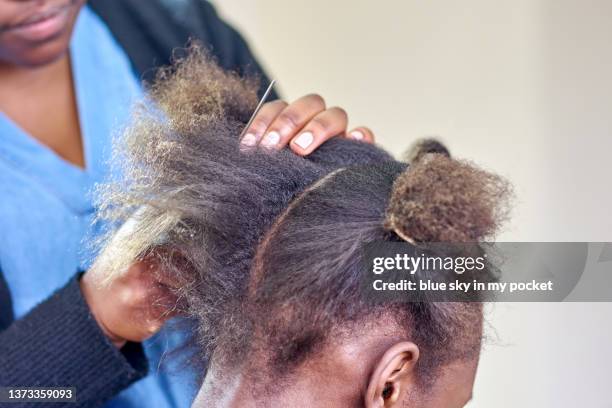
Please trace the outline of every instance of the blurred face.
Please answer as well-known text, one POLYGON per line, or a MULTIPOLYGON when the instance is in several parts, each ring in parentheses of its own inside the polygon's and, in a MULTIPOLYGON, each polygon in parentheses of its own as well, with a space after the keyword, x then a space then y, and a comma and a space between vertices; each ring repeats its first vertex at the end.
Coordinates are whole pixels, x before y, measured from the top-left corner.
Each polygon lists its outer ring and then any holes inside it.
POLYGON ((53 62, 65 54, 68 48, 74 24, 79 11, 86 0, 0 0, 0 63, 26 67, 37 67, 53 62))

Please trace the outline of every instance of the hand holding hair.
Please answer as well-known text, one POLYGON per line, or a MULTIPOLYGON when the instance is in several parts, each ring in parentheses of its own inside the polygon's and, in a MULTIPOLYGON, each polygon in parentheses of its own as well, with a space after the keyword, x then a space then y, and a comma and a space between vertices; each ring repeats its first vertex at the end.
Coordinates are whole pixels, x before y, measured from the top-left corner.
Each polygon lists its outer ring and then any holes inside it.
POLYGON ((303 156, 309 155, 326 141, 336 136, 340 136, 369 143, 374 143, 374 136, 371 130, 366 127, 360 127, 347 131, 348 116, 345 110, 339 107, 327 107, 324 99, 319 94, 308 94, 290 103, 280 100, 274 101, 264 104, 247 130, 240 143, 246 146, 259 146, 276 149, 282 149, 288 145, 294 153, 303 156))
MULTIPOLYGON (((123 179, 99 190, 108 221, 125 222, 140 207, 139 222, 124 244, 115 246, 127 261, 162 244, 170 252, 159 254, 165 268, 159 270, 176 281, 182 309, 196 323, 196 348, 210 365, 195 405, 212 406, 222 397, 240 407, 256 398, 261 406, 296 406, 313 400, 327 407, 365 406, 370 407, 396 407, 415 398, 419 406, 463 406, 470 398, 481 345, 483 320, 482 305, 477 302, 385 302, 373 306, 362 290, 364 271, 359 261, 364 243, 404 239, 419 243, 447 241, 479 241, 493 235, 503 218, 508 187, 503 179, 460 160, 449 159, 446 149, 438 143, 420 150, 409 164, 394 160, 388 153, 370 144, 335 138, 304 158, 285 150, 245 149, 238 139, 258 103, 257 84, 221 70, 196 47, 188 57, 161 75, 152 92, 153 107, 143 103, 116 156, 123 179), (462 386, 449 391, 449 386, 461 380, 462 386)), ((323 110, 322 101, 309 97, 317 105, 311 112, 323 110)), ((492 273, 487 268, 478 273, 485 278, 492 273)), ((276 103, 278 112, 286 108, 284 103, 276 103)))
MULTIPOLYGON (((157 333, 166 321, 174 315, 173 311, 176 300, 167 283, 163 282, 156 271, 160 266, 152 256, 136 262, 122 272, 108 275, 92 269, 84 275, 80 283, 83 295, 94 317, 102 330, 112 343, 119 348, 123 347, 127 341, 141 342, 157 333)), ((101 264, 96 264, 93 268, 102 268, 101 264)))
MULTIPOLYGON (((162 283, 160 279, 168 273, 150 273, 162 270, 151 255, 149 259, 133 262, 152 250, 151 242, 159 244, 166 231, 176 228, 179 221, 180 203, 174 201, 177 211, 165 211, 158 206, 148 206, 146 202, 139 202, 135 211, 130 206, 122 227, 110 240, 91 271, 85 274, 81 282, 82 290, 94 316, 105 334, 120 348, 127 341, 142 341, 156 333, 176 308, 176 284, 162 283), (140 228, 154 224, 155 228, 140 228)), ((370 144, 374 142, 374 134, 364 126, 347 131, 347 113, 339 107, 327 108, 323 98, 313 93, 300 98, 290 104, 279 100, 264 104, 245 133, 241 141, 242 146, 259 146, 279 150, 287 146, 296 154, 302 156, 309 155, 328 140, 338 136, 370 144)), ((246 121, 257 101, 255 93, 250 92, 252 83, 248 80, 222 81, 223 87, 217 87, 219 79, 230 75, 210 65, 197 66, 181 65, 184 78, 199 79, 186 90, 179 76, 173 76, 174 66, 160 72, 158 83, 153 85, 151 95, 171 120, 176 130, 192 131, 195 122, 209 123, 212 117, 234 117, 246 121), (164 104, 164 97, 169 92, 174 97, 170 105, 164 104), (164 78, 173 86, 158 86, 164 78), (208 92, 193 92, 198 86, 208 92), (240 102, 232 96, 240 93, 240 102), (220 99, 218 93, 229 97, 220 99)), ((167 191, 165 195, 169 202, 173 202, 173 196, 183 189, 187 191, 190 183, 185 180, 177 191, 167 191)), ((149 147, 156 149, 172 148, 171 143, 162 143, 149 147)), ((143 186, 146 190, 156 184, 157 180, 149 178, 143 186)), ((181 160, 189 164, 189 152, 183 150, 181 160)), ((196 48, 192 50, 195 57, 202 51, 196 48)), ((135 127, 132 131, 146 131, 135 127)))

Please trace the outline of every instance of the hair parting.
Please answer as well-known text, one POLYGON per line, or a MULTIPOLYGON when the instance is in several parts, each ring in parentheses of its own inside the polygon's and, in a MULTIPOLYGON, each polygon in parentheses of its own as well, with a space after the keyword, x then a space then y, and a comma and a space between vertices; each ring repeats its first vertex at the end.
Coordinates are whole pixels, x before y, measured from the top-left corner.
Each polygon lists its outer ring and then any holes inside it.
POLYGON ((359 288, 363 272, 358 261, 364 244, 374 241, 445 242, 478 242, 494 235, 506 215, 506 199, 510 191, 506 181, 467 162, 450 158, 447 148, 437 142, 421 144, 410 163, 399 162, 377 146, 341 138, 328 141, 306 159, 285 151, 240 148, 238 137, 257 103, 258 83, 221 70, 200 48, 193 46, 190 54, 170 69, 161 72, 149 98, 138 107, 133 122, 115 146, 116 173, 122 175, 98 189, 101 217, 116 226, 131 220, 125 230, 110 240, 116 261, 110 273, 118 273, 135 259, 155 255, 162 265, 163 273, 177 282, 181 310, 196 322, 198 347, 202 357, 223 365, 263 364, 275 373, 289 372, 334 339, 333 332, 352 327, 359 336, 359 323, 375 315, 388 317, 423 349, 422 368, 426 371, 479 349, 482 323, 480 305, 420 303, 386 304, 375 308, 366 302, 359 288))

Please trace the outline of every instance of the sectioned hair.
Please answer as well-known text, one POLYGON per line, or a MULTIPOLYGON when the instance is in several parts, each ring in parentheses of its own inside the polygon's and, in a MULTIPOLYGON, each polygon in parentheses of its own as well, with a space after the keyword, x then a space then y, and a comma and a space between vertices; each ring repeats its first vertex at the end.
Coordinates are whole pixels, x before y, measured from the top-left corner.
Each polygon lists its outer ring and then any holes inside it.
POLYGON ((115 161, 124 177, 99 189, 102 215, 117 225, 129 219, 138 208, 137 219, 117 258, 117 271, 137 257, 156 255, 163 264, 163 272, 178 282, 182 311, 197 321, 197 338, 201 354, 222 364, 236 365, 264 352, 266 365, 274 374, 297 366, 332 339, 333 328, 346 327, 375 315, 392 320, 423 349, 422 371, 432 370, 450 360, 476 351, 480 343, 482 318, 479 305, 415 303, 387 304, 374 308, 365 301, 359 287, 362 272, 358 262, 363 244, 376 240, 399 241, 404 234, 416 242, 443 241, 477 241, 492 237, 503 218, 509 187, 504 180, 467 162, 449 158, 448 151, 420 152, 413 163, 400 163, 379 147, 342 138, 330 140, 305 159, 285 150, 241 149, 237 139, 257 102, 257 83, 220 70, 197 46, 172 68, 161 73, 150 98, 139 107, 134 122, 116 148, 115 161))

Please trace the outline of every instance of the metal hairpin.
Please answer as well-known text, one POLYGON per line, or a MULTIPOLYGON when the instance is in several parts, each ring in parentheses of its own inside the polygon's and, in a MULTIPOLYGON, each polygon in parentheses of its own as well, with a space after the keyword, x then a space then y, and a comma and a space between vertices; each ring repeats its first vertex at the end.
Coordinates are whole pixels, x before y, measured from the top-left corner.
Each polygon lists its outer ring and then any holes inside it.
POLYGON ((268 86, 265 92, 259 102, 252 115, 246 125, 244 129, 240 135, 241 140, 249 128, 271 92, 274 85, 276 81, 272 80, 268 86))

